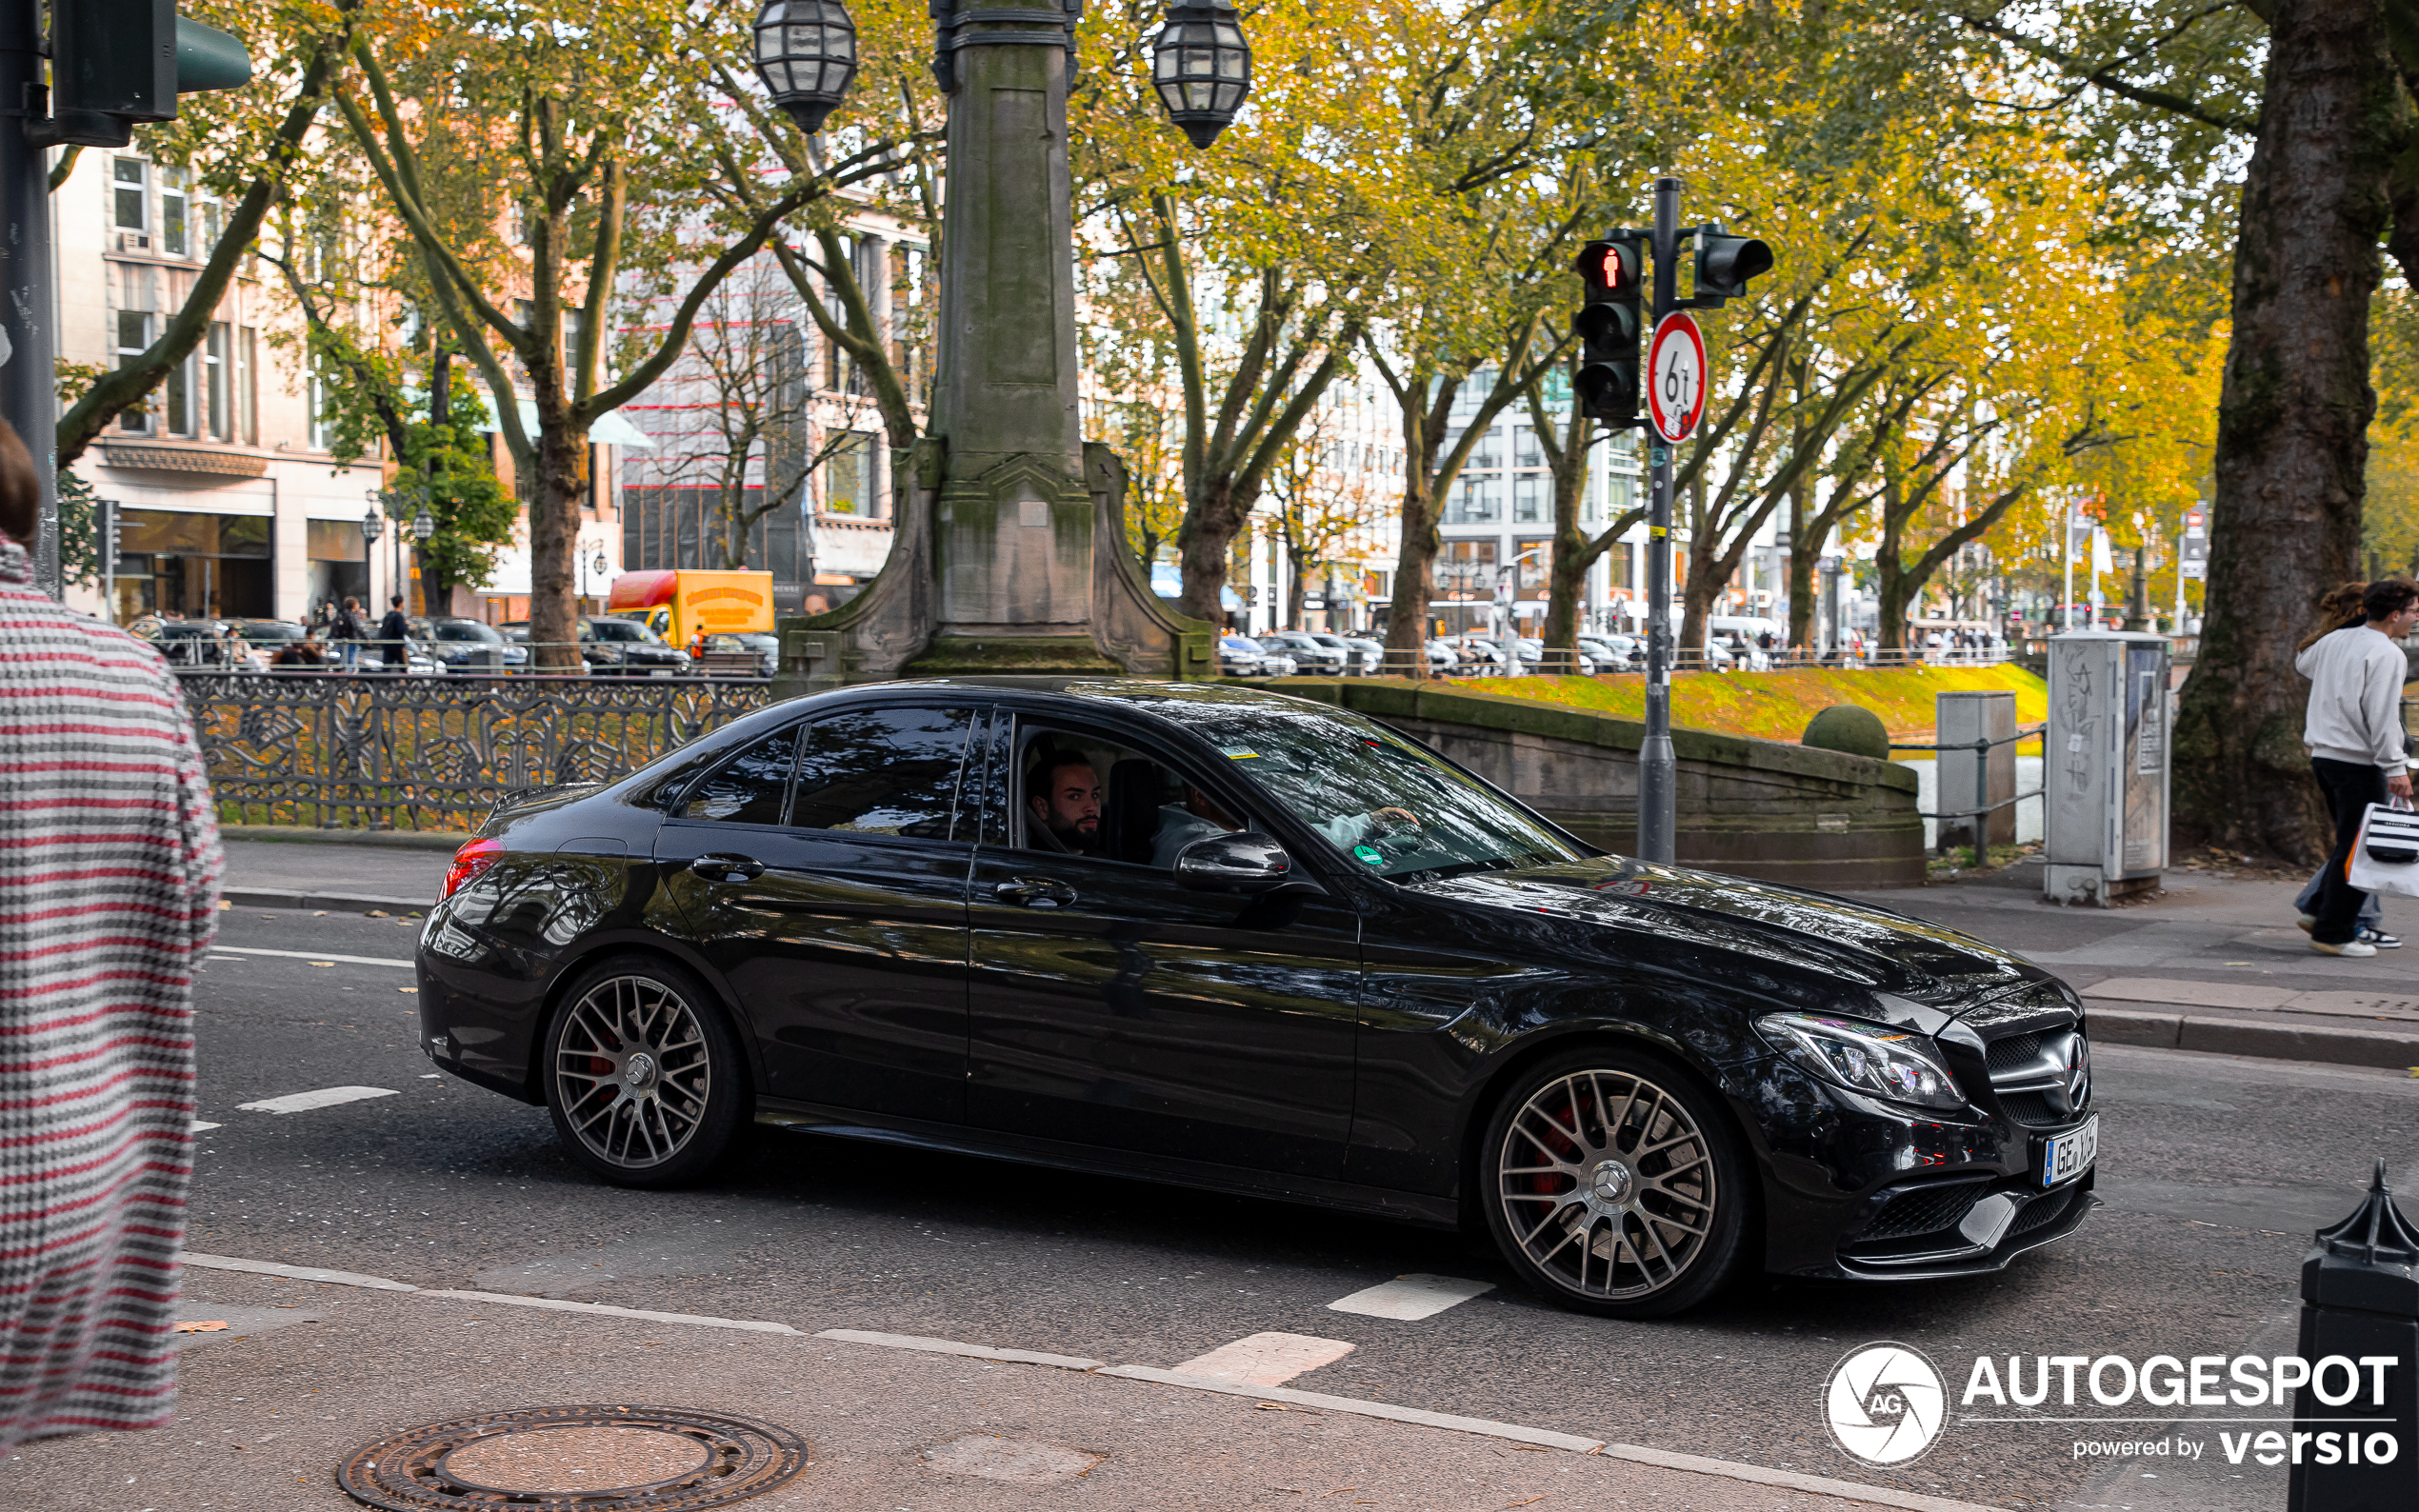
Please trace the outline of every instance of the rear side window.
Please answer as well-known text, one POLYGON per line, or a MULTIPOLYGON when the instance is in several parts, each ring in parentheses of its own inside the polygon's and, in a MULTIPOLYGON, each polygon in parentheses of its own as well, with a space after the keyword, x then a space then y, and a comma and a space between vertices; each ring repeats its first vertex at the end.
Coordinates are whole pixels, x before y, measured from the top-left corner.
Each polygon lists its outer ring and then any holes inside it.
POLYGON ((793 726, 757 740, 690 788, 678 813, 679 818, 768 826, 781 824, 798 743, 798 728, 793 726))
POLYGON ((817 721, 806 729, 790 822, 795 827, 890 834, 933 839, 949 839, 971 713, 968 709, 880 708, 850 711, 817 721))

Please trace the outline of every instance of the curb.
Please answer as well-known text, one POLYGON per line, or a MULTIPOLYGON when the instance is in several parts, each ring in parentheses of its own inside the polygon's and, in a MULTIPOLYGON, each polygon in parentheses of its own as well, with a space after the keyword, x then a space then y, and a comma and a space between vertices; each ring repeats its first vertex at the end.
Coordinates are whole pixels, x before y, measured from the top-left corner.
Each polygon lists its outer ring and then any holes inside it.
POLYGON ((2258 1023, 2206 1017, 2179 1011, 2152 1011, 2107 1006, 2091 1002, 2086 989, 2088 1022, 2092 1039, 2098 1042, 2319 1063, 2401 1069, 2419 1065, 2419 1030, 2375 1030, 2328 1025, 2258 1023))
POLYGON ((277 826, 221 825, 219 831, 222 840, 314 845, 339 845, 451 853, 475 836, 468 832, 376 830, 277 826))
POLYGON ((289 891, 282 889, 227 887, 221 889, 220 900, 238 907, 259 907, 288 909, 318 909, 365 913, 374 909, 397 915, 406 912, 425 913, 434 905, 424 899, 289 891))

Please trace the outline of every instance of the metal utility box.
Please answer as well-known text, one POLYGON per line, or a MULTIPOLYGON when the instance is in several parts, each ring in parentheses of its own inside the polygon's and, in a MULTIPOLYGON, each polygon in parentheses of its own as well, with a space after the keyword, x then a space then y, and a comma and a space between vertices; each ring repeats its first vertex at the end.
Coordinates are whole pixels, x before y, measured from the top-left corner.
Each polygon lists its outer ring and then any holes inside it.
POLYGON ((2170 751, 2169 644, 2165 636, 2137 632, 2084 631, 2053 636, 2049 640, 2049 719, 2045 745, 2046 889, 2049 902, 2108 906, 2121 896, 2152 889, 2168 861, 2170 751))
MULTIPOLYGON (((1999 805, 1983 817, 1988 845, 2013 846, 2016 834, 2016 709, 2012 690, 1979 690, 1936 694, 1936 775, 1934 810, 1944 814, 1999 805), (1984 740, 1994 742, 1986 753, 1951 748, 1984 740)), ((1945 818, 1938 822, 1940 844, 1973 844, 1974 821, 1969 818, 1945 818)))

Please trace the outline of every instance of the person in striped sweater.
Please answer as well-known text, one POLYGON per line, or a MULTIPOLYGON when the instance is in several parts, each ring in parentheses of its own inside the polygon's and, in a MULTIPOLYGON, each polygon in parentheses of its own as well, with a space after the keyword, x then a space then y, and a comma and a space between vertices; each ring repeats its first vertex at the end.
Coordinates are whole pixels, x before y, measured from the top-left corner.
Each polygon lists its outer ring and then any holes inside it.
POLYGON ((194 1105, 191 965, 213 937, 222 854, 205 770, 177 684, 154 648, 114 627, 69 610, 34 588, 28 547, 36 532, 39 487, 23 443, 0 422, 0 1451, 31 1437, 165 1425, 174 1414, 174 1338, 194 1105))

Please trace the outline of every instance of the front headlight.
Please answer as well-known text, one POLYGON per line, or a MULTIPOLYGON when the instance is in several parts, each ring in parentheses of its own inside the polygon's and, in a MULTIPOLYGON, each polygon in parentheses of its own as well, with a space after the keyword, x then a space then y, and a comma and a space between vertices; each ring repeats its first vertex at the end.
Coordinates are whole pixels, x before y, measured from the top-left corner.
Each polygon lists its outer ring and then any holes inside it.
POLYGON ((1967 1104, 1961 1090, 1926 1036, 1861 1021, 1791 1012, 1769 1014, 1754 1021, 1757 1028, 1778 1049, 1809 1073, 1851 1090, 1893 1101, 1933 1108, 1955 1109, 1967 1104))

